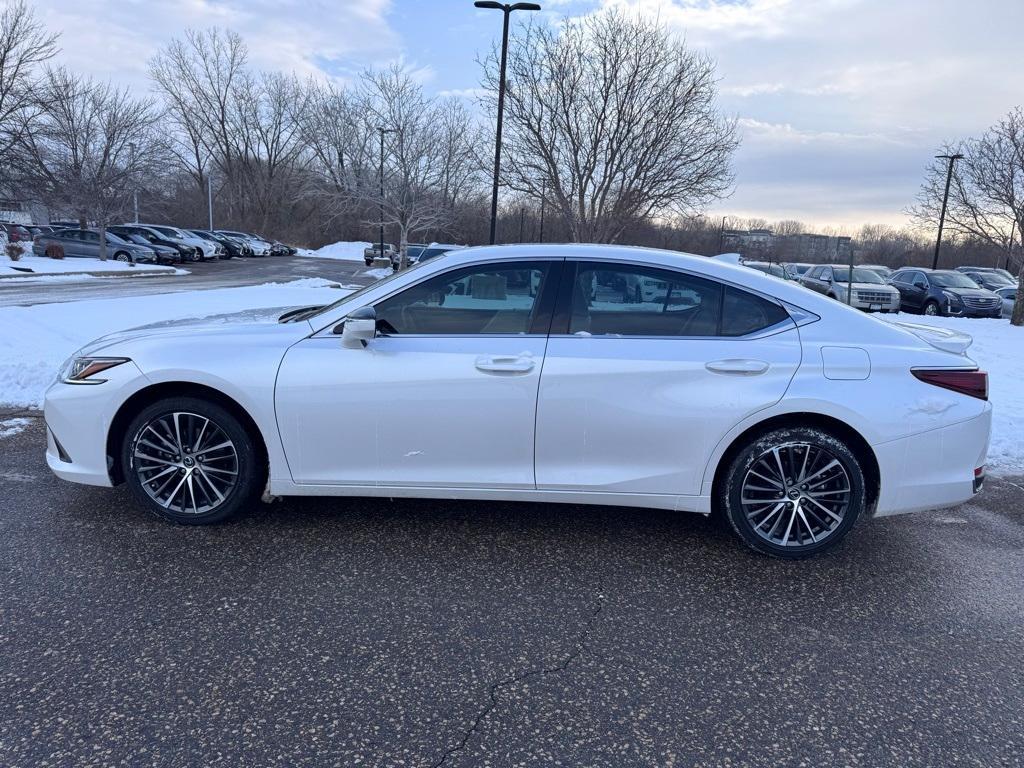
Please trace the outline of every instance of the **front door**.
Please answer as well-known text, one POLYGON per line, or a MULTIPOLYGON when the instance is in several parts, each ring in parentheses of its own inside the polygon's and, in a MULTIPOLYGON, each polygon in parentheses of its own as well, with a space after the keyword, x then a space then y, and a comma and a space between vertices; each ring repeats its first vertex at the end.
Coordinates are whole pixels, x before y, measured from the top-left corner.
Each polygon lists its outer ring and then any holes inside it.
POLYGON ((378 336, 361 349, 347 349, 330 329, 291 347, 282 362, 276 389, 277 416, 292 476, 295 483, 440 487, 534 488, 534 440, 537 395, 560 262, 531 260, 457 268, 422 281, 376 303, 378 336))
POLYGON ((698 495, 707 459, 724 435, 745 417, 782 399, 802 356, 797 329, 781 306, 757 295, 701 277, 668 270, 597 262, 582 262, 570 284, 571 262, 562 281, 573 288, 562 293, 547 351, 538 404, 537 481, 538 489, 684 495, 698 495), (637 293, 631 285, 662 285, 657 293, 637 293))

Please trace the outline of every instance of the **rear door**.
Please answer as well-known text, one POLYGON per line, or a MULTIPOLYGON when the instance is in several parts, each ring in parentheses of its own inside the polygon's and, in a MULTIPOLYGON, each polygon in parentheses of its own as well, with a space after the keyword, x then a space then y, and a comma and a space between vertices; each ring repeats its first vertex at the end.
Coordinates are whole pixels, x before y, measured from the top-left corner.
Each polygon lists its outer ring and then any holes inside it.
POLYGON ((700 494, 703 473, 711 453, 724 435, 743 418, 780 400, 802 358, 796 326, 779 303, 740 288, 679 271, 608 261, 567 263, 544 365, 538 402, 536 471, 538 489, 685 495, 700 494), (635 293, 634 285, 665 285, 659 293, 635 293))

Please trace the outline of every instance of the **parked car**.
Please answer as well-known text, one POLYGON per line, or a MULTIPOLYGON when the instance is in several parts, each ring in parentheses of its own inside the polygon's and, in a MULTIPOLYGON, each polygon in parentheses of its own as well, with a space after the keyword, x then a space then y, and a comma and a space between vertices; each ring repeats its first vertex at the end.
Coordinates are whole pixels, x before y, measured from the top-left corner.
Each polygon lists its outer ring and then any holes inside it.
POLYGON ((33 239, 33 235, 24 225, 9 223, 0 223, 0 228, 5 232, 8 242, 12 243, 19 242, 30 243, 33 239))
POLYGON ((1016 285, 1015 281, 1006 278, 996 272, 965 271, 961 273, 966 275, 981 287, 993 291, 997 290, 998 288, 1016 285))
POLYGON ((181 263, 183 260, 180 252, 173 247, 157 244, 137 233, 118 228, 116 232, 114 229, 108 230, 122 239, 132 243, 152 249, 156 255, 158 263, 167 264, 181 263))
POLYGON ((203 230, 189 229, 184 231, 188 234, 213 243, 221 247, 218 256, 221 259, 226 259, 244 256, 243 247, 239 242, 227 237, 203 230))
POLYGON ((239 239, 245 242, 254 253, 251 255, 263 257, 271 255, 272 244, 257 236, 239 231, 217 230, 215 233, 239 239))
POLYGON ((797 281, 814 265, 807 263, 785 263, 782 265, 787 275, 788 279, 797 281))
POLYGON ((181 324, 109 335, 86 346, 68 360, 45 396, 48 465, 60 478, 102 487, 126 483, 140 506, 172 522, 211 524, 254 506, 262 494, 499 499, 638 506, 707 514, 718 508, 742 541, 760 552, 787 558, 806 557, 833 548, 859 519, 957 505, 969 500, 982 486, 991 421, 986 376, 965 353, 971 339, 961 333, 880 322, 797 286, 718 260, 640 248, 543 244, 465 249, 372 284, 327 306, 286 311, 279 322, 181 324), (636 305, 610 294, 592 294, 599 272, 608 283, 659 282, 694 301, 636 305))
MULTIPOLYGON (((65 257, 101 258, 100 231, 93 229, 76 229, 60 230, 56 232, 38 235, 33 241, 33 255, 46 257, 48 245, 55 244, 62 248, 65 257)), ((108 230, 105 234, 107 253, 107 257, 116 261, 155 262, 158 256, 152 248, 128 241, 108 230)))
POLYGON ((397 266, 398 260, 398 254, 397 250, 393 244, 387 243, 383 244, 384 250, 382 253, 380 242, 363 249, 363 255, 365 266, 371 266, 374 259, 379 258, 388 258, 392 263, 392 267, 397 266))
POLYGON ((435 258, 451 251, 464 249, 466 246, 462 245, 450 244, 431 243, 419 252, 416 261, 410 263, 417 263, 427 261, 435 258))
POLYGON ((296 249, 276 240, 271 243, 271 256, 291 256, 296 254, 296 249))
POLYGON ((1011 317, 1016 298, 1017 286, 1005 286, 995 290, 995 292, 1000 298, 1002 303, 1001 316, 1007 318, 1011 317))
POLYGON ((962 272, 951 270, 933 270, 922 268, 907 268, 897 271, 891 278, 891 285, 900 291, 902 310, 932 315, 978 317, 1000 317, 1002 300, 991 291, 982 288, 962 272))
POLYGON ((889 286, 875 271, 861 267, 852 267, 852 285, 850 285, 851 269, 848 265, 836 265, 826 264, 814 266, 806 272, 800 281, 803 286, 861 310, 884 312, 898 312, 900 307, 900 296, 899 291, 889 286), (852 295, 847 296, 852 287, 852 295))
POLYGON ((151 247, 168 248, 174 250, 177 254, 178 263, 198 260, 196 249, 180 240, 168 238, 155 230, 146 226, 131 224, 129 225, 114 225, 108 228, 109 231, 125 239, 130 235, 140 237, 149 243, 151 247))
POLYGON ((170 240, 180 242, 195 249, 194 254, 195 260, 210 260, 220 258, 224 248, 216 243, 196 236, 179 228, 167 225, 145 224, 145 226, 155 231, 170 240))
POLYGON ((993 267, 984 267, 968 265, 963 265, 955 268, 955 271, 967 273, 974 272, 979 272, 994 273, 1012 283, 1016 283, 1017 278, 1006 269, 993 267))
POLYGON ((413 264, 417 263, 421 254, 429 247, 427 244, 415 243, 408 243, 406 247, 406 252, 408 263, 413 264))
POLYGON ((784 268, 781 264, 757 261, 743 261, 740 263, 744 266, 781 279, 790 279, 784 268))
POLYGON ((858 265, 860 268, 870 270, 878 274, 885 282, 889 279, 893 273, 892 269, 883 265, 866 264, 862 265, 858 265))

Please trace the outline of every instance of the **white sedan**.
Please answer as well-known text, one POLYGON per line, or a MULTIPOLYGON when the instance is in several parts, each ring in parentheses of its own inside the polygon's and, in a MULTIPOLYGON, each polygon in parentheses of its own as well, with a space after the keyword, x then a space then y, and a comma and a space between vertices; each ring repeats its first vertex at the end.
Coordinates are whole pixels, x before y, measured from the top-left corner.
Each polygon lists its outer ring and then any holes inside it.
POLYGON ((982 485, 991 418, 986 376, 965 353, 971 338, 945 330, 887 323, 801 288, 722 261, 662 251, 610 246, 526 245, 457 250, 380 281, 329 306, 293 311, 261 323, 161 327, 127 331, 95 341, 74 355, 46 394, 47 463, 60 478, 103 487, 126 482, 141 505, 174 523, 214 523, 257 503, 261 494, 499 499, 624 505, 711 514, 719 509, 745 544, 779 557, 807 557, 836 545, 859 518, 945 507, 967 501, 982 485), (662 290, 636 295, 637 284, 659 285, 662 290))

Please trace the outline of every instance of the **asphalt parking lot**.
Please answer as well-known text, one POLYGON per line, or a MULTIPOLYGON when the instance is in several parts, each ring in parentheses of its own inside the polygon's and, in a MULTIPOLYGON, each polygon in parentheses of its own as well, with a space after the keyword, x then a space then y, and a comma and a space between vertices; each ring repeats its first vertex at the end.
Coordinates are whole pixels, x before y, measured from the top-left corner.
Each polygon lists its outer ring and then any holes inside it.
POLYGON ((0 766, 160 765, 578 766, 791 765, 1014 765, 1024 759, 1024 480, 992 480, 975 502, 953 510, 866 522, 833 555, 798 564, 749 554, 711 522, 698 517, 632 509, 499 503, 369 500, 287 500, 260 506, 234 523, 208 529, 170 526, 133 509, 125 490, 92 489, 59 482, 44 466, 42 421, 36 417, 23 433, 0 439, 0 766))
POLYGON ((366 267, 362 262, 292 256, 288 257, 239 258, 178 265, 190 274, 152 277, 107 277, 75 282, 61 281, 52 284, 24 282, 14 279, 0 280, 0 307, 105 298, 115 295, 121 297, 254 285, 270 282, 285 282, 304 278, 317 277, 350 285, 363 285, 373 281, 365 273, 366 267))

